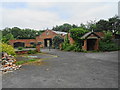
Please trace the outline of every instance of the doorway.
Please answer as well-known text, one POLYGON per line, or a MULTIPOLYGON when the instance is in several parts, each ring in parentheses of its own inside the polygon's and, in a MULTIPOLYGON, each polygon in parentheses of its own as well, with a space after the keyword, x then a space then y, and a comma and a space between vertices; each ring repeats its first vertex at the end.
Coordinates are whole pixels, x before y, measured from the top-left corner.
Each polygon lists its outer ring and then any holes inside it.
POLYGON ((44 39, 44 47, 52 47, 52 39, 50 38, 46 38, 48 39, 44 39))
POLYGON ((94 48, 96 43, 96 39, 87 39, 87 49, 88 51, 92 51, 96 49, 94 48))

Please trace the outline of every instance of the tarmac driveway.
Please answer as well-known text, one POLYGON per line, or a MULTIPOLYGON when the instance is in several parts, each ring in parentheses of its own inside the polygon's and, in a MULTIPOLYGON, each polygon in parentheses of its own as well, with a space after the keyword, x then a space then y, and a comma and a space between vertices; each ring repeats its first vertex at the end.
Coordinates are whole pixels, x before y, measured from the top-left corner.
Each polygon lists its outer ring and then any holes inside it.
POLYGON ((53 54, 50 56, 52 57, 43 61, 47 64, 39 65, 24 65, 21 70, 18 70, 11 73, 8 73, 3 75, 2 86, 4 88, 117 88, 118 86, 118 52, 90 53, 85 53, 69 52, 65 52, 52 49, 51 51, 50 51, 46 49, 41 50, 44 52, 50 53, 46 55, 53 54), (57 55, 59 57, 53 57, 53 55, 57 55))

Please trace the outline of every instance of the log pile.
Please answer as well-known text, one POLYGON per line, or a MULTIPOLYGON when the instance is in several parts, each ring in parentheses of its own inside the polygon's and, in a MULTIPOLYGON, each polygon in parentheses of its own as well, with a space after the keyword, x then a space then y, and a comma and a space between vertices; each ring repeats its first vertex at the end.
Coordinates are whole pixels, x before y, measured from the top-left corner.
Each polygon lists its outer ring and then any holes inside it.
POLYGON ((5 72, 7 72, 19 69, 21 68, 21 65, 16 66, 18 65, 14 64, 16 63, 16 59, 14 58, 15 57, 7 54, 8 53, 2 52, 2 56, 0 60, 1 66, 0 67, 0 71, 5 72))

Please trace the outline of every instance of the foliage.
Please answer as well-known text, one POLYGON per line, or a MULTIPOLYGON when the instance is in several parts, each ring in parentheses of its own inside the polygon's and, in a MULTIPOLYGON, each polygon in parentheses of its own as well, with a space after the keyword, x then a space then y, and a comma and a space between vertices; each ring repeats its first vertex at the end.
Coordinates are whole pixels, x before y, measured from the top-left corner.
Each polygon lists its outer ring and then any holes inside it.
POLYGON ((70 34, 71 36, 75 41, 75 46, 74 51, 81 51, 82 49, 83 40, 81 38, 84 34, 88 32, 89 31, 84 28, 74 28, 70 30, 70 34))
POLYGON ((113 16, 115 17, 109 18, 108 22, 109 20, 109 31, 110 31, 114 34, 116 34, 120 29, 120 18, 117 16, 113 16))
POLYGON ((103 41, 102 39, 99 43, 99 47, 100 51, 114 51, 119 49, 119 46, 115 43, 112 41, 112 33, 110 31, 105 33, 105 38, 104 36, 103 41))
POLYGON ((32 62, 36 61, 36 59, 32 59, 23 61, 18 61, 17 60, 16 65, 20 65, 25 63, 32 62))
POLYGON ((59 45, 63 42, 64 42, 64 39, 60 36, 55 36, 53 39, 53 44, 56 49, 59 49, 59 45))
POLYGON ((29 49, 28 54, 34 54, 38 52, 35 50, 30 50, 29 49))
POLYGON ((112 42, 108 42, 100 41, 99 46, 100 51, 112 51, 119 50, 120 48, 119 49, 118 45, 116 45, 116 44, 112 42))
POLYGON ((112 33, 108 31, 108 32, 103 33, 105 34, 103 41, 106 42, 111 42, 112 37, 112 33))
POLYGON ((7 41, 12 40, 14 40, 14 36, 10 33, 6 34, 6 35, 2 37, 2 42, 3 42, 8 44, 9 42, 7 41))
POLYGON ((79 41, 82 36, 87 32, 89 31, 82 28, 74 28, 70 30, 70 35, 76 42, 79 41))
POLYGON ((106 20, 102 20, 102 19, 96 23, 97 28, 96 29, 95 31, 104 31, 102 30, 107 31, 108 31, 109 22, 106 20))
MULTIPOLYGON (((36 36, 40 35, 43 31, 42 30, 36 31, 38 30, 28 29, 21 29, 17 27, 12 27, 14 28, 6 28, 2 30, 2 34, 4 38, 4 36, 7 37, 6 35, 8 34, 12 34, 15 39, 35 39, 36 37, 36 36)), ((8 38, 9 38, 9 37, 8 36, 8 38)))
POLYGON ((69 40, 68 37, 68 33, 65 38, 63 43, 62 44, 62 50, 66 50, 64 49, 68 47, 69 46, 70 46, 69 40))
POLYGON ((82 51, 82 45, 79 43, 75 43, 74 46, 74 51, 78 52, 82 51))
POLYGON ((82 51, 82 49, 80 45, 81 44, 75 43, 73 45, 67 44, 63 44, 62 48, 64 49, 62 50, 69 51, 73 51, 78 52, 82 51))
POLYGON ((95 31, 97 27, 96 24, 96 20, 92 20, 94 21, 90 20, 89 23, 88 21, 86 25, 87 29, 87 30, 91 31, 95 31))
POLYGON ((68 51, 73 51, 75 47, 74 45, 69 45, 63 50, 68 51))
POLYGON ((71 25, 67 23, 64 24, 59 26, 53 27, 53 29, 51 30, 64 32, 69 32, 70 29, 78 27, 78 26, 74 24, 72 25, 71 25))
POLYGON ((18 50, 22 50, 24 48, 22 47, 18 47, 18 50))
POLYGON ((16 56, 14 55, 16 55, 15 52, 14 48, 12 46, 5 43, 0 43, 0 51, 8 53, 10 55, 16 56))

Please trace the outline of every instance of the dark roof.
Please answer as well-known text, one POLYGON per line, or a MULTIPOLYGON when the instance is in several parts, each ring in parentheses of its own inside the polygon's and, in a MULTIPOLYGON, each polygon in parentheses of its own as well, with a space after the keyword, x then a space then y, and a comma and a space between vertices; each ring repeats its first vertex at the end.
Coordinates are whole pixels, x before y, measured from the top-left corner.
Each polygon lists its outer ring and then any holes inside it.
MULTIPOLYGON (((93 32, 89 32, 85 34, 80 38, 82 39, 86 39, 87 38, 92 34, 93 34, 98 38, 102 38, 100 36, 93 32)), ((94 38, 96 37, 92 37, 90 38, 94 38)))

